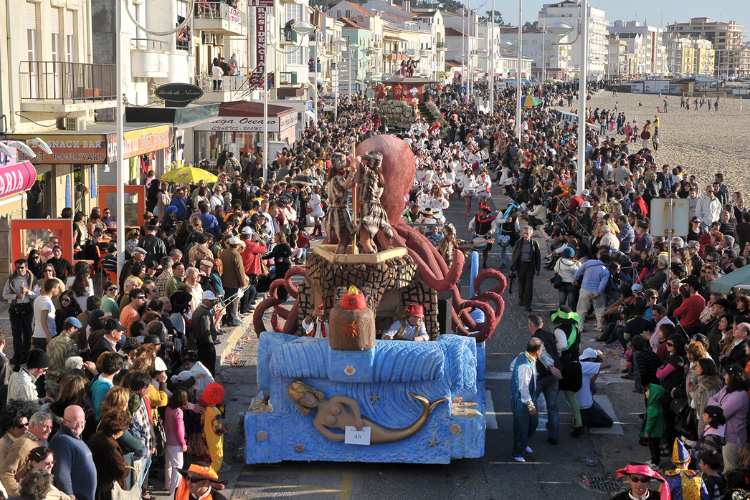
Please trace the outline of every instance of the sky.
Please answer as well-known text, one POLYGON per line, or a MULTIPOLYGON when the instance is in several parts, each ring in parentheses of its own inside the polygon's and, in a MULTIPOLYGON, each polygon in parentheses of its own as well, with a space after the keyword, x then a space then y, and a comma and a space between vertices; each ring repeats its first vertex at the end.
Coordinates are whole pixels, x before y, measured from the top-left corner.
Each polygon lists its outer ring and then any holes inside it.
MULTIPOLYGON (((588 0, 591 6, 604 10, 610 23, 617 19, 647 21, 649 25, 664 26, 675 21, 687 21, 692 17, 709 17, 716 20, 734 20, 744 26, 747 40, 750 29, 750 2, 746 0, 588 0)), ((514 0, 494 0, 496 9, 501 11, 506 22, 516 24, 518 17, 518 2, 514 0)), ((537 19, 538 11, 544 3, 553 3, 552 0, 523 0, 524 21, 533 21, 537 19)), ((471 7, 483 12, 491 8, 492 0, 469 0, 471 7)))

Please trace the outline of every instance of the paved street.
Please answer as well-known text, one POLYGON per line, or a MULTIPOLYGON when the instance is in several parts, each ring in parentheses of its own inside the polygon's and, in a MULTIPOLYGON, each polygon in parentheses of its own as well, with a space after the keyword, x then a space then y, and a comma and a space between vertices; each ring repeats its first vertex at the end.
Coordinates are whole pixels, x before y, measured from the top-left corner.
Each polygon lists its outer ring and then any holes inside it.
MULTIPOLYGON (((532 443, 535 453, 526 464, 517 464, 510 460, 512 425, 509 403, 509 364, 513 357, 524 348, 528 334, 525 310, 516 307, 517 298, 506 295, 507 310, 504 319, 487 347, 488 387, 495 411, 488 412, 486 454, 482 460, 464 460, 441 466, 377 464, 295 463, 256 466, 243 464, 241 454, 241 415, 255 392, 255 334, 243 325, 234 332, 224 344, 222 377, 230 395, 228 420, 232 429, 225 448, 229 466, 224 472, 231 498, 236 500, 249 498, 362 499, 470 498, 477 499, 556 498, 560 499, 605 498, 619 484, 612 480, 610 473, 628 460, 648 460, 647 449, 637 445, 637 434, 640 422, 637 415, 643 407, 630 382, 619 377, 621 350, 608 351, 608 367, 600 378, 598 399, 604 406, 612 404, 618 424, 603 433, 588 433, 579 439, 569 437, 571 415, 561 397, 562 426, 560 444, 556 446, 548 445, 542 424, 532 443)), ((534 309, 546 318, 556 304, 556 292, 549 284, 550 272, 543 270, 536 283, 534 309)), ((461 238, 469 238, 461 202, 455 200, 447 213, 448 219, 455 224, 461 238)), ((587 331, 581 349, 590 345, 601 348, 587 331)), ((499 254, 492 254, 489 265, 499 265, 499 254)), ((544 254, 546 247, 545 236, 540 234, 540 242, 544 254)), ((504 208, 504 200, 495 196, 496 206, 504 208)))

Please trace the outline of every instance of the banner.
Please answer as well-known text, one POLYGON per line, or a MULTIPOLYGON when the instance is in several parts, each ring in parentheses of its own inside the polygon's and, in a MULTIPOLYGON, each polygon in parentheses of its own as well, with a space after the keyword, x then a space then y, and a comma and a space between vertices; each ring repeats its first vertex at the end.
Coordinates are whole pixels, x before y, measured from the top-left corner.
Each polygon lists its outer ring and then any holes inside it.
POLYGON ((256 68, 259 69, 261 74, 264 72, 264 68, 266 64, 266 7, 256 7, 256 68))
POLYGON ((37 175, 35 167, 28 161, 22 161, 22 162, 0 165, 0 198, 27 191, 36 181, 37 175))

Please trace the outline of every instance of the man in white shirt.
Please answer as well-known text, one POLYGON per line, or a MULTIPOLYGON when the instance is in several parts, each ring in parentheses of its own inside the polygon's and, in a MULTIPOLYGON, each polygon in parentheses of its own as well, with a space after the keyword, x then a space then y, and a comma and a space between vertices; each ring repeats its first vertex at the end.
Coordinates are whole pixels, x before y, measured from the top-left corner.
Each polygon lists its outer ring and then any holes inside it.
POLYGON ((696 209, 696 215, 702 220, 702 226, 706 227, 710 226, 713 222, 719 221, 721 213, 722 207, 721 203, 714 193, 714 189, 712 185, 708 185, 705 191, 705 195, 699 198, 696 209))
POLYGON ((37 391, 36 382, 38 378, 46 373, 49 366, 49 359, 45 351, 38 349, 32 349, 29 353, 26 365, 17 372, 12 373, 8 386, 7 402, 16 401, 30 401, 44 403, 40 399, 37 391))
POLYGON ((41 293, 34 301, 33 307, 34 313, 34 319, 32 339, 32 346, 37 348, 44 349, 47 342, 53 338, 57 333, 55 319, 55 308, 53 300, 60 293, 61 287, 61 281, 57 278, 45 280, 41 293))

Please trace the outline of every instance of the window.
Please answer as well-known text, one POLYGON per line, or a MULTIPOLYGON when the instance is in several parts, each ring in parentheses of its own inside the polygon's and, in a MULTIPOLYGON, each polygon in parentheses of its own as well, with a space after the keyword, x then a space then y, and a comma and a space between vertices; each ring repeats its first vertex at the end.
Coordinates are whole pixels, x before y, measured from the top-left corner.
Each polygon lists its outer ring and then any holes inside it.
POLYGON ((302 47, 297 48, 297 49, 290 52, 286 54, 286 65, 302 65, 305 60, 302 47))
POLYGON ((284 24, 289 21, 293 19, 296 23, 300 23, 304 21, 303 14, 304 10, 304 6, 299 4, 285 4, 285 20, 284 24))
POLYGON ((27 29, 27 60, 32 61, 36 60, 36 29, 27 29))
POLYGON ((74 47, 74 40, 73 35, 66 35, 66 48, 65 46, 66 54, 66 59, 64 59, 68 62, 74 62, 73 54, 74 52, 73 45, 74 47))
POLYGON ((59 33, 51 33, 51 60, 55 62, 59 61, 59 49, 60 51, 59 43, 60 37, 59 33))

